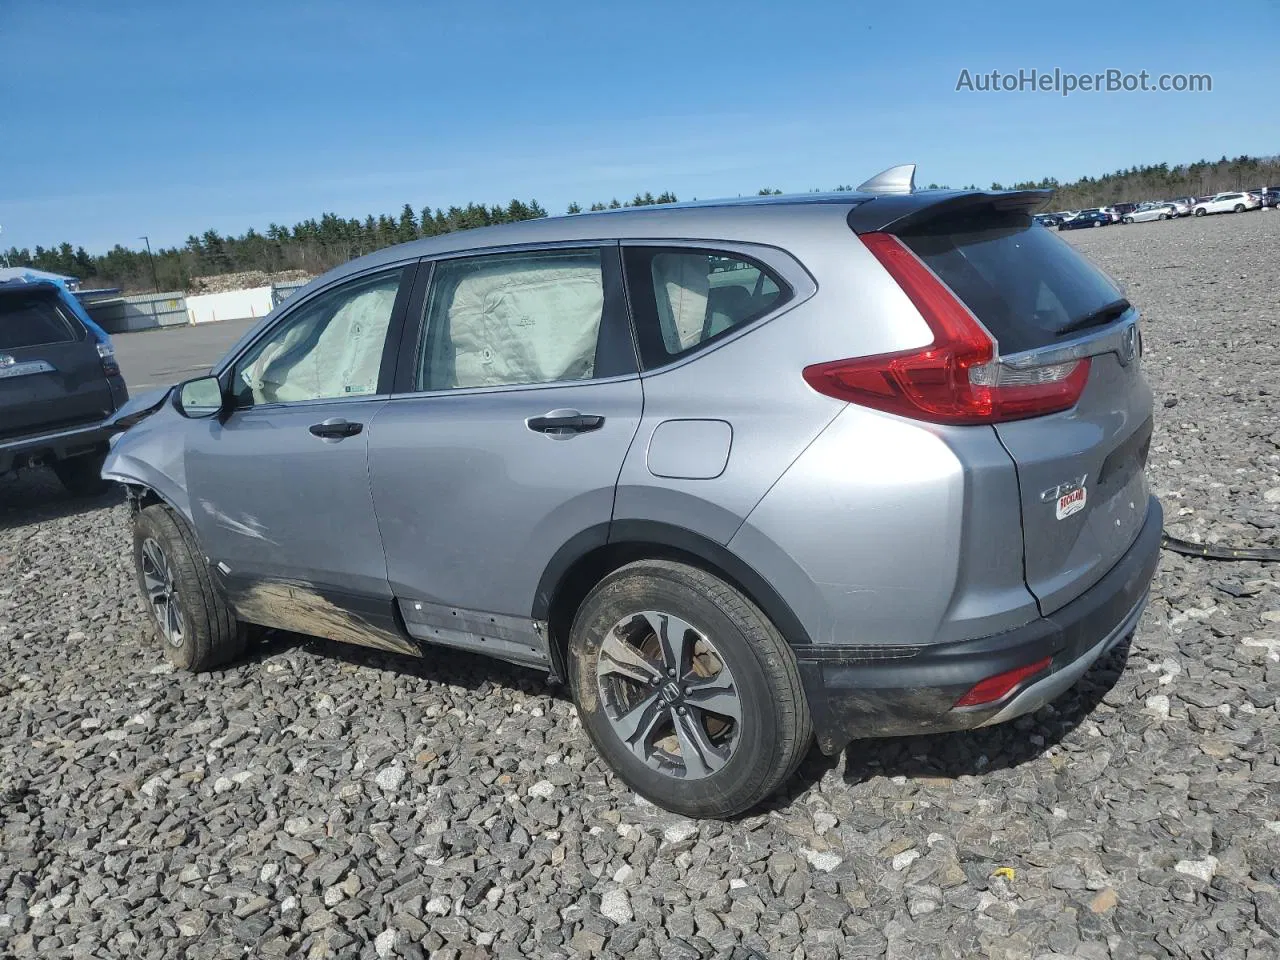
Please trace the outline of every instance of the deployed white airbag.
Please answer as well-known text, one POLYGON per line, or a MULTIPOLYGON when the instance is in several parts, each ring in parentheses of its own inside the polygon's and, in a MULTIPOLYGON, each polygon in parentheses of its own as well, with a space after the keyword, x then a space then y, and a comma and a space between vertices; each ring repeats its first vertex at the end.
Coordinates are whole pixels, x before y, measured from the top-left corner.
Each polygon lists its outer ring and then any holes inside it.
MULTIPOLYGON (((544 256, 504 260, 463 276, 457 283, 447 309, 448 333, 452 349, 452 370, 434 369, 430 380, 433 386, 458 388, 514 384, 539 383, 590 378, 594 372, 594 360, 603 306, 602 272, 598 262, 568 262, 564 259, 544 256)), ((448 365, 448 350, 433 362, 448 365)))
POLYGON ((252 390, 254 403, 276 403, 376 393, 383 347, 398 287, 398 276, 396 281, 366 290, 343 304, 326 325, 327 310, 317 310, 314 316, 293 325, 279 341, 269 344, 241 376, 252 390))
POLYGON ((668 352, 673 355, 681 353, 700 342, 703 337, 703 327, 706 317, 710 283, 706 256, 683 253, 664 253, 653 257, 652 269, 660 329, 668 352))

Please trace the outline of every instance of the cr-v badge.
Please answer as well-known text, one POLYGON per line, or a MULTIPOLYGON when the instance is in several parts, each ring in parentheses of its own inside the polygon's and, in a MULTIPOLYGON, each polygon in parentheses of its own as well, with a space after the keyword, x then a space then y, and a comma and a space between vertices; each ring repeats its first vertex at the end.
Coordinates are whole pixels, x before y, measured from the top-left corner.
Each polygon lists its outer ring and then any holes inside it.
POLYGON ((1046 503, 1055 502, 1055 515, 1058 520, 1062 520, 1084 509, 1087 499, 1086 474, 1077 479, 1065 482, 1042 492, 1040 496, 1041 501, 1046 503))

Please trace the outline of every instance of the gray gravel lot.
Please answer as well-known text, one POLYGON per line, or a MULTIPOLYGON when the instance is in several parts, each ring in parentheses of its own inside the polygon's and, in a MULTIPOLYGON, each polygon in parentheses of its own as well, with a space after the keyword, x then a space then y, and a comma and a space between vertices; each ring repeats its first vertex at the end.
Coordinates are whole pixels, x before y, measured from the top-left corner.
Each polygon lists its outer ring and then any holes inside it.
MULTIPOLYGON (((28 957, 447 957, 809 958, 885 957, 1273 958, 1280 955, 1280 564, 1218 563, 1164 553, 1151 604, 1131 645, 1094 669, 1076 689, 1032 717, 980 733, 860 742, 835 762, 812 754, 789 791, 767 808, 731 823, 696 823, 669 816, 623 790, 593 753, 564 694, 532 673, 445 651, 422 662, 294 636, 274 637, 236 668, 200 677, 171 672, 143 622, 128 559, 129 515, 117 497, 83 505, 65 499, 43 473, 0 484, 0 956, 28 957)), ((1063 234, 1123 281, 1145 315, 1146 368, 1158 400, 1149 474, 1177 535, 1227 544, 1280 546, 1280 213, 1254 213, 1063 234)))

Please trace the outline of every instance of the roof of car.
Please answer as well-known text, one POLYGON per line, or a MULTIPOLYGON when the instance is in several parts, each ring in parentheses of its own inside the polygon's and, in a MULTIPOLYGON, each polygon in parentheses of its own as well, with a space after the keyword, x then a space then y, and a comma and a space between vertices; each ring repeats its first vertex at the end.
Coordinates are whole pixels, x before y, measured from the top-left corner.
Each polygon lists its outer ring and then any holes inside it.
POLYGON ((76 278, 41 270, 31 267, 0 267, 0 282, 24 281, 29 282, 44 281, 68 285, 73 288, 79 282, 76 278))
MULTIPOLYGON (((789 232, 828 229, 833 221, 845 220, 860 233, 910 223, 917 215, 932 216, 934 207, 945 209, 987 202, 1027 209, 1043 204, 1052 193, 1046 190, 1000 191, 924 189, 889 193, 847 191, 707 200, 626 208, 536 219, 458 231, 384 248, 335 267, 290 296, 288 303, 296 303, 314 290, 362 273, 419 259, 476 251, 579 242, 606 242, 619 240, 735 242, 777 244, 780 226, 789 232)), ((228 356, 258 335, 258 331, 273 320, 274 312, 247 331, 228 356)))
POLYGON ((57 294, 62 288, 52 281, 40 279, 35 280, 16 279, 0 279, 0 293, 27 293, 36 292, 57 294))
POLYGON ((934 190, 899 193, 872 193, 848 191, 703 200, 609 210, 543 218, 458 231, 388 247, 349 262, 326 275, 328 280, 387 264, 478 249, 578 241, 605 241, 623 239, 670 239, 768 242, 770 229, 784 221, 794 223, 797 219, 814 223, 858 211, 858 231, 881 229, 936 205, 989 198, 1017 204, 1040 203, 1049 196, 1049 191, 934 190))

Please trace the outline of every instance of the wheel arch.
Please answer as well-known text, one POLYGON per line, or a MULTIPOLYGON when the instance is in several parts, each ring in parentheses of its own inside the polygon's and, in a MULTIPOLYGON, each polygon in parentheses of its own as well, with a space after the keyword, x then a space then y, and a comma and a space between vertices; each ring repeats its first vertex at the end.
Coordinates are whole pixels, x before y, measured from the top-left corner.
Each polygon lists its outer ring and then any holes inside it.
POLYGON ((153 505, 160 505, 165 507, 178 518, 185 525, 190 529, 190 517, 183 511, 168 497, 153 487, 139 480, 117 480, 125 489, 127 498, 135 513, 153 505))
POLYGON ((723 545, 689 529, 658 521, 625 520, 595 525, 570 539, 553 555, 540 580, 534 600, 532 617, 547 622, 553 673, 564 678, 565 653, 572 620, 583 600, 604 577, 630 562, 643 559, 664 559, 685 563, 708 572, 736 588, 761 609, 793 648, 813 643, 801 620, 767 580, 723 545))

